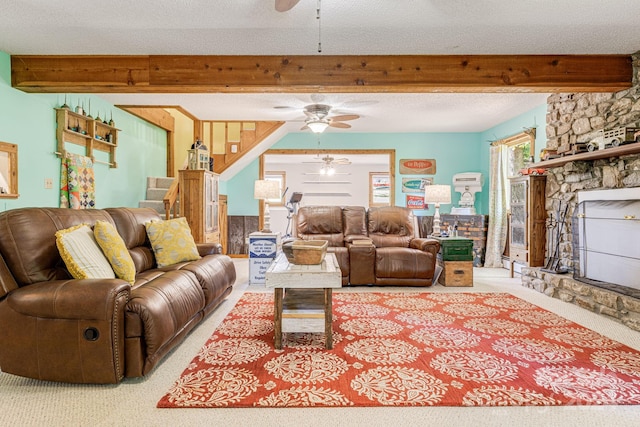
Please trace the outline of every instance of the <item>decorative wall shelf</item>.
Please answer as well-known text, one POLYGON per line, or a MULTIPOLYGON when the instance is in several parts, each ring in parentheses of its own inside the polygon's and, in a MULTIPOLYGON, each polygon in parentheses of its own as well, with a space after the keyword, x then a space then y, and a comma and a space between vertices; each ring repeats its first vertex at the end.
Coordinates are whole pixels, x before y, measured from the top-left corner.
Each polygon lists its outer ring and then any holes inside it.
POLYGON ((305 192, 304 195, 307 196, 331 197, 336 197, 341 196, 350 197, 351 195, 350 193, 342 192, 319 192, 315 193, 309 192, 305 192))
POLYGON ((539 162, 531 165, 530 168, 541 168, 545 169, 563 166, 564 164, 575 161, 587 161, 636 154, 640 154, 640 143, 637 142, 633 143, 591 152, 587 152, 576 154, 539 162))
POLYGON ((347 181, 303 181, 304 184, 350 184, 353 182, 347 181))
POLYGON ((57 152, 60 156, 64 156, 66 142, 71 143, 85 147, 86 156, 96 162, 93 153, 94 150, 103 151, 109 153, 109 160, 108 164, 112 169, 117 167, 115 154, 118 143, 118 129, 110 125, 64 108, 56 108, 57 132, 56 130, 57 144, 57 152))

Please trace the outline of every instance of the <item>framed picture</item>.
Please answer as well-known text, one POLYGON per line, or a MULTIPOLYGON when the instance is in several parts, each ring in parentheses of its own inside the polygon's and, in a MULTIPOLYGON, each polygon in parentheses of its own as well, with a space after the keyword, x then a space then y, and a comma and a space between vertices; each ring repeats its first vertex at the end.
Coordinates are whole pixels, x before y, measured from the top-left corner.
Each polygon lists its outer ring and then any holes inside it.
MULTIPOLYGON (((279 193, 282 195, 286 187, 286 171, 268 171, 264 173, 264 179, 271 181, 277 181, 279 185, 279 193)), ((285 202, 282 197, 278 197, 280 198, 275 198, 267 200, 270 206, 284 206, 285 202)))
POLYGON ((388 172, 369 172, 370 179, 369 192, 369 206, 391 206, 390 193, 391 195, 390 186, 390 177, 388 172))
POLYGON ((414 209, 421 210, 428 209, 428 205, 425 205, 424 199, 424 195, 419 195, 407 194, 406 197, 406 207, 410 209, 414 209))

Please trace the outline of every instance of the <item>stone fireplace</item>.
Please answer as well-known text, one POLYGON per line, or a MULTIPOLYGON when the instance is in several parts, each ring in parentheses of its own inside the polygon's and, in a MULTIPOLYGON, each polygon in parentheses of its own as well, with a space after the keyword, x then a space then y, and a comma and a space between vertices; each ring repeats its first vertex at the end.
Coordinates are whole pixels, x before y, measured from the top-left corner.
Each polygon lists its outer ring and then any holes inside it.
MULTIPOLYGON (((568 274, 557 274, 543 271, 539 268, 522 268, 522 284, 551 296, 577 305, 617 320, 640 332, 640 292, 621 292, 620 284, 611 284, 600 280, 605 276, 597 275, 598 280, 584 280, 584 271, 594 267, 585 265, 581 237, 576 235, 583 224, 576 216, 584 206, 580 204, 579 197, 597 190, 633 189, 640 186, 640 153, 596 160, 574 161, 547 170, 546 207, 550 226, 558 222, 559 212, 566 218, 547 241, 547 256, 558 256, 558 267, 568 270, 568 274)), ((554 94, 548 98, 547 121, 547 149, 557 149, 560 145, 591 141, 603 130, 611 129, 621 126, 637 126, 640 121, 640 52, 633 55, 634 75, 633 85, 629 90, 613 93, 590 93, 554 94)), ((633 268, 640 285, 640 268, 622 263, 616 268, 633 268)), ((640 242, 640 233, 634 236, 629 235, 623 236, 631 241, 640 242)), ((610 246, 612 242, 605 234, 603 243, 610 246)), ((609 254, 616 253, 617 249, 604 251, 609 254)), ((624 233, 636 232, 634 227, 624 233)), ((633 257, 632 253, 619 255, 633 257)))

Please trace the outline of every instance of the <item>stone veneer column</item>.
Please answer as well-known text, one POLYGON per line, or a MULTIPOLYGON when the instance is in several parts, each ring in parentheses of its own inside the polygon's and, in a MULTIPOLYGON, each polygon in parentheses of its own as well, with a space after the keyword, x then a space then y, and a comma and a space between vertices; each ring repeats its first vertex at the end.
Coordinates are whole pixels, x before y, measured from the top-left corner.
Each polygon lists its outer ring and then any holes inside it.
MULTIPOLYGON (((640 125, 640 52, 632 54, 633 68, 633 86, 629 89, 613 93, 586 93, 554 94, 548 97, 546 123, 547 149, 557 149, 560 145, 589 141, 596 137, 600 130, 632 125, 640 125)), ((640 187, 640 154, 589 161, 570 162, 560 167, 547 170, 546 199, 547 214, 556 212, 560 203, 567 203, 569 207, 559 246, 560 265, 573 269, 573 240, 571 222, 574 209, 577 204, 577 192, 583 190, 640 187)), ((538 268, 522 268, 522 285, 617 320, 635 330, 640 330, 640 300, 611 291, 591 286, 572 279, 571 274, 561 275, 543 272, 538 268)))

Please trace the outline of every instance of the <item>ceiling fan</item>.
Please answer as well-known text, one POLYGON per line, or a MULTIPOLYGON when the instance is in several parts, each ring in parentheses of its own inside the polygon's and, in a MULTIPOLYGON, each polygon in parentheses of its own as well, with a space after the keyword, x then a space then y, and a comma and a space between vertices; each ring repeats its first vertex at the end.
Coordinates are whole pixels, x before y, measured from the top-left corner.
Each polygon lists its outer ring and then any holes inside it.
POLYGON ((306 124, 300 129, 303 130, 309 129, 315 133, 322 133, 327 127, 344 128, 342 129, 351 128, 351 125, 342 122, 358 119, 361 116, 354 114, 348 114, 333 116, 328 116, 332 106, 324 104, 312 104, 304 107, 303 112, 308 117, 304 120, 306 124))
POLYGON ((300 0, 275 0, 275 7, 276 11, 281 12, 285 12, 293 8, 299 1, 300 0))
POLYGON ((350 162, 348 158, 335 158, 329 155, 325 155, 325 156, 321 158, 318 156, 315 160, 309 161, 303 161, 303 163, 323 163, 327 165, 327 166, 336 165, 347 165, 351 164, 351 160, 350 162))
POLYGON ((317 160, 307 161, 303 161, 303 163, 322 163, 320 170, 320 175, 333 175, 336 173, 334 165, 348 165, 352 163, 346 158, 335 158, 326 154, 324 157, 320 158, 318 156, 317 160))

